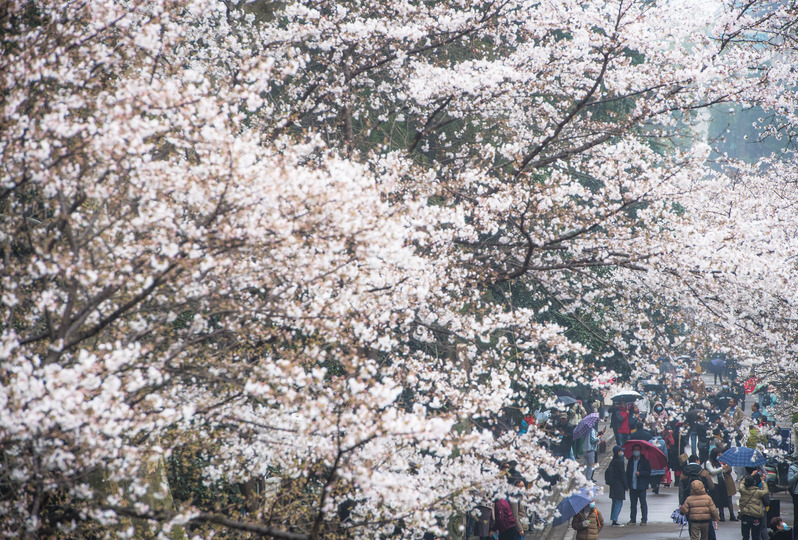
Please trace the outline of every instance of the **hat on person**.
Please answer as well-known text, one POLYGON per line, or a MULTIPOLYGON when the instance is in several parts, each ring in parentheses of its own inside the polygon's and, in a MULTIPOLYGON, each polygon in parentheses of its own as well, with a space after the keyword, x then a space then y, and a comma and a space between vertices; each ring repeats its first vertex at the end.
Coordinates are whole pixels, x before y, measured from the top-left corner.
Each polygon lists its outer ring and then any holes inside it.
POLYGON ((622 446, 619 445, 615 445, 613 448, 613 453, 616 453, 623 450, 622 446))

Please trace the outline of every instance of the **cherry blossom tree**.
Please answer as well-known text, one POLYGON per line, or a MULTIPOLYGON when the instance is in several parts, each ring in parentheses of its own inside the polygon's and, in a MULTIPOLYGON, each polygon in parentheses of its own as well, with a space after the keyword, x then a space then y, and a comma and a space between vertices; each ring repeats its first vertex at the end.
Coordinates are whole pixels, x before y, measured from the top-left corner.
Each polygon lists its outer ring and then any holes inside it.
POLYGON ((768 182, 764 178, 795 179, 794 166, 779 160, 712 173, 707 161, 712 149, 698 137, 699 110, 736 101, 774 108, 786 129, 793 73, 772 60, 793 53, 785 41, 748 37, 788 32, 789 6, 728 5, 699 11, 675 3, 497 0, 420 2, 252 2, 110 0, 103 2, 10 1, 2 22, 2 160, 0 230, 3 320, 0 500, 4 535, 75 535, 103 529, 125 537, 144 527, 156 534, 247 532, 280 538, 411 536, 424 529, 446 527, 451 516, 508 489, 500 464, 512 461, 531 481, 524 493, 532 511, 549 514, 548 482, 538 471, 580 482, 576 464, 557 461, 539 443, 540 431, 498 433, 492 421, 533 394, 543 401, 551 384, 590 383, 598 372, 585 358, 591 350, 546 316, 552 310, 567 314, 605 347, 639 364, 636 351, 670 345, 648 319, 656 308, 673 304, 701 311, 718 324, 745 330, 733 344, 759 360, 776 351, 794 352, 794 299, 784 288, 795 274, 794 181, 768 182), (170 500, 163 482, 164 456, 192 444, 202 449, 204 482, 256 482, 246 515, 170 500), (511 287, 523 289, 531 300, 519 301, 511 287), (753 260, 741 259, 754 245, 761 249, 753 260))

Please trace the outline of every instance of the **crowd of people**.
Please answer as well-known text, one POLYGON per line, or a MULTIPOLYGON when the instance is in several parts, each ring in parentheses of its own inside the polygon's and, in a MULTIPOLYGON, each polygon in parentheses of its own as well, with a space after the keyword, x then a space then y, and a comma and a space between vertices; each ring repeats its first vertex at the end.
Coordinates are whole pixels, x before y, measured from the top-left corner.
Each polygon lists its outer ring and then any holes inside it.
MULTIPOLYGON (((714 522, 739 521, 743 540, 768 540, 767 530, 774 540, 792 540, 792 531, 780 516, 767 516, 768 479, 773 480, 764 468, 733 468, 719 459, 724 451, 735 446, 788 449, 789 442, 779 436, 772 409, 776 398, 767 386, 755 386, 765 390, 754 394, 748 384, 738 382, 736 370, 726 368, 715 373, 715 387, 707 387, 700 376, 701 368, 695 365, 674 378, 674 368, 665 369, 657 379, 640 384, 639 393, 632 392, 623 399, 616 400, 594 393, 581 399, 566 391, 557 397, 558 407, 536 417, 527 417, 524 424, 536 422, 548 437, 544 444, 560 459, 583 460, 585 477, 594 483, 599 454, 604 451, 611 432, 615 442, 611 460, 602 478, 611 498, 610 524, 614 527, 636 524, 644 527, 648 521, 647 492, 659 493, 661 486, 678 486, 679 512, 689 521, 691 540, 708 540, 714 538, 714 522), (660 449, 666 461, 653 468, 643 451, 648 445, 660 449), (590 413, 607 422, 605 428, 598 420, 586 429, 577 429, 590 413), (621 514, 628 495, 629 520, 621 520, 621 514)), ((473 535, 482 539, 521 540, 537 516, 528 516, 518 498, 509 497, 476 508, 473 535)), ((570 522, 578 540, 596 540, 604 525, 604 518, 592 502, 574 516, 570 522)), ((792 463, 786 476, 778 478, 797 502, 798 463, 792 463)), ((523 479, 510 474, 511 484, 523 486, 523 479)))
MULTIPOLYGON (((637 524, 637 506, 640 505, 640 526, 647 523, 646 488, 657 493, 661 484, 679 486, 679 512, 688 518, 691 540, 705 540, 714 538, 714 528, 711 524, 725 521, 727 510, 729 521, 740 521, 743 540, 792 539, 792 531, 779 515, 768 515, 769 498, 772 489, 788 489, 793 499, 793 504, 797 503, 798 463, 792 461, 786 475, 780 474, 778 462, 768 467, 732 467, 719 459, 726 449, 744 444, 751 448, 789 450, 789 441, 778 431, 769 406, 774 398, 767 391, 753 396, 743 387, 734 387, 734 378, 713 389, 707 389, 699 376, 686 373, 681 386, 673 389, 666 385, 658 385, 654 405, 648 414, 641 413, 636 404, 614 403, 607 411, 617 445, 613 449, 613 458, 604 475, 612 502, 611 523, 615 527, 625 526, 620 521, 620 513, 627 494, 630 502, 629 524, 637 524), (640 453, 641 445, 634 440, 646 441, 660 448, 667 457, 667 471, 653 471, 640 453), (634 456, 624 464, 624 447, 633 444, 634 456), (746 398, 755 400, 746 413, 743 402, 746 398), (739 494, 738 511, 735 515, 734 497, 739 494), (683 415, 673 412, 680 409, 687 411, 683 415), (670 400, 672 409, 665 405, 670 400)), ((786 459, 783 452, 773 452, 786 459)))

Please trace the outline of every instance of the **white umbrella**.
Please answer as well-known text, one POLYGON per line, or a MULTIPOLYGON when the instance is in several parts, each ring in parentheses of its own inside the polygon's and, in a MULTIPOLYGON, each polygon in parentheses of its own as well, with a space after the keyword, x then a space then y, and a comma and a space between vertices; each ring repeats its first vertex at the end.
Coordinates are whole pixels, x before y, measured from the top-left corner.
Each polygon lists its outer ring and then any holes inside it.
POLYGON ((643 397, 641 394, 633 390, 623 390, 611 396, 610 399, 614 401, 633 402, 643 397))

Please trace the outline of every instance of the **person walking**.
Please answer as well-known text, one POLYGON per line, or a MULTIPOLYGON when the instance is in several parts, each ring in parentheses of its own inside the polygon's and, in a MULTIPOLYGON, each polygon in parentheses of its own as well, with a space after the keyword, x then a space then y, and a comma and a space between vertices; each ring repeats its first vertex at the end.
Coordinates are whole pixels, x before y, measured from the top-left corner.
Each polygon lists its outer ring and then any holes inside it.
POLYGON ((691 484, 695 479, 701 481, 705 488, 705 492, 711 493, 713 487, 709 473, 700 465, 698 456, 692 454, 688 459, 688 463, 684 467, 682 471, 679 487, 679 505, 683 504, 686 499, 690 494, 691 484))
POLYGON ((628 420, 630 431, 630 439, 632 434, 639 430, 642 430, 644 426, 644 417, 640 414, 640 410, 636 404, 633 403, 628 406, 628 420))
POLYGON ((724 510, 727 506, 729 509, 731 521, 736 521, 735 515, 727 493, 727 483, 724 477, 725 467, 730 473, 731 469, 728 465, 721 463, 718 459, 720 452, 718 447, 711 449, 709 458, 704 465, 704 467, 711 477, 714 485, 710 494, 719 514, 719 521, 725 521, 724 510))
POLYGON ((508 498, 515 523, 515 529, 516 531, 515 540, 524 540, 526 531, 528 528, 529 523, 525 506, 522 501, 521 496, 525 487, 525 483, 523 480, 519 479, 515 485, 518 489, 514 496, 508 498))
POLYGON ((680 507, 680 512, 687 516, 691 540, 708 540, 709 536, 709 529, 712 521, 718 521, 719 517, 717 508, 712 499, 706 492, 704 484, 700 480, 695 480, 690 485, 691 493, 680 507))
POLYGON ((612 502, 611 511, 611 522, 612 526, 619 527, 623 525, 618 522, 628 488, 627 478, 624 463, 623 450, 621 446, 616 445, 613 449, 613 457, 605 472, 605 482, 609 487, 609 496, 612 502))
POLYGON ((698 456, 701 464, 707 461, 709 454, 709 430, 705 413, 702 411, 699 415, 697 421, 694 425, 694 429, 697 435, 698 456))
POLYGON ((494 507, 494 520, 493 530, 498 532, 498 540, 515 540, 517 534, 515 517, 514 517, 510 503, 506 498, 496 500, 494 507))
POLYGON ((632 448, 633 454, 632 458, 628 461, 626 469, 626 477, 630 495, 630 519, 629 524, 636 524, 637 506, 639 500, 641 512, 641 518, 640 525, 644 527, 647 523, 648 513, 648 508, 646 498, 646 494, 650 481, 651 468, 649 462, 642 454, 642 447, 638 444, 634 444, 632 448))
POLYGON ((493 538, 491 531, 494 527, 495 520, 494 515, 494 507, 488 501, 478 505, 474 513, 475 519, 474 535, 478 537, 481 540, 492 540, 493 538))
POLYGON ((754 471, 750 475, 745 477, 739 486, 740 499, 739 506, 739 517, 741 525, 742 540, 760 540, 762 531, 764 527, 765 511, 766 502, 769 502, 769 491, 766 484, 763 482, 759 471, 754 471))
POLYGON ((763 416, 760 410, 760 406, 758 402, 751 403, 751 419, 757 424, 759 424, 760 420, 763 416))
POLYGON ((612 403, 606 410, 606 412, 609 416, 610 423, 610 427, 613 432, 616 442, 620 444, 620 438, 618 430, 622 419, 618 411, 618 403, 612 403))
POLYGON ((653 434, 661 436, 665 433, 669 419, 668 413, 666 412, 663 403, 660 401, 656 401, 654 405, 652 414, 649 415, 648 422, 650 428, 653 434))
POLYGON ((576 536, 576 540, 598 540, 600 531, 604 528, 604 520, 602 515, 596 507, 595 501, 591 501, 591 503, 575 515, 571 524, 573 529, 577 531, 576 536))
POLYGON ((588 480, 593 481, 593 476, 597 459, 597 452, 600 438, 604 431, 600 432, 600 433, 596 431, 595 426, 591 426, 589 430, 582 440, 582 453, 585 465, 585 476, 588 480))
POLYGON ((555 456, 570 459, 574 459, 573 450, 573 426, 569 426, 567 413, 564 411, 559 414, 557 423, 555 426, 555 434, 560 437, 559 443, 555 446, 554 453, 555 456))
POLYGON ((734 509, 733 497, 737 494, 737 490, 733 475, 733 469, 729 464, 722 463, 723 473, 723 478, 726 485, 726 489, 728 504, 730 515, 730 521, 738 521, 738 517, 735 517, 733 507, 734 509))
POLYGON ((739 428, 745 417, 743 410, 739 407, 735 398, 730 398, 728 402, 728 407, 723 415, 727 420, 727 424, 732 428, 739 428))
POLYGON ((698 432, 695 425, 699 423, 699 419, 702 411, 692 406, 685 415, 685 426, 687 429, 691 451, 691 455, 698 455, 698 432))
POLYGON ((630 419, 629 412, 625 403, 618 403, 615 414, 617 418, 616 422, 618 426, 617 433, 618 438, 617 439, 618 444, 622 446, 629 440, 631 434, 630 419))

